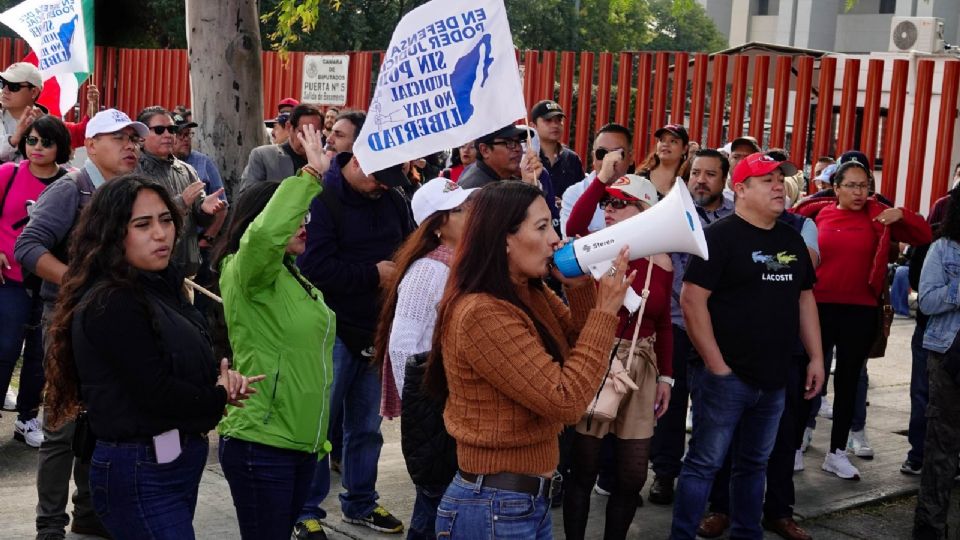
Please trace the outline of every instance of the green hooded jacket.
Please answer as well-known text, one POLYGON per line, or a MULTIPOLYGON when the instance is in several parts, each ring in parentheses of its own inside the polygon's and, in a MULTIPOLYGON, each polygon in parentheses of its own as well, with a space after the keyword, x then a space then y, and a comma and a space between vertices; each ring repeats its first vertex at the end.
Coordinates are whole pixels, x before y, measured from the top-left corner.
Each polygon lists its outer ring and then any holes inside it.
POLYGON ((336 327, 335 315, 324 303, 322 293, 301 276, 286 252, 287 243, 300 227, 311 202, 321 191, 321 184, 309 174, 301 173, 282 182, 264 209, 253 221, 243 235, 237 252, 224 258, 221 264, 220 286, 230 343, 234 353, 233 368, 246 375, 266 374, 266 379, 256 384, 257 392, 244 402, 244 408, 228 407, 228 415, 219 422, 218 430, 221 435, 275 447, 325 455, 331 448, 327 435, 333 374, 332 353, 336 327))

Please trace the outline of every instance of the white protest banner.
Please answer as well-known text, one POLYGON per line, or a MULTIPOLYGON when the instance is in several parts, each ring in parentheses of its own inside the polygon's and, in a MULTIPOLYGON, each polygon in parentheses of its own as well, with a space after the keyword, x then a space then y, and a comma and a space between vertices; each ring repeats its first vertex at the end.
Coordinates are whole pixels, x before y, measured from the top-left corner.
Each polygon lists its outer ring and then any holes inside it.
POLYGON ((347 87, 349 64, 349 55, 304 55, 301 102, 322 105, 331 105, 342 106, 346 104, 347 98, 347 87))
POLYGON ((0 22, 8 26, 24 39, 37 55, 38 67, 44 78, 60 74, 89 73, 88 42, 93 36, 87 36, 84 15, 85 4, 89 3, 92 10, 92 0, 27 0, 0 14, 0 22))
POLYGON ((503 127, 527 115, 514 48, 503 0, 434 0, 411 11, 400 21, 386 50, 367 118, 353 148, 363 170, 370 173, 464 143, 503 127))

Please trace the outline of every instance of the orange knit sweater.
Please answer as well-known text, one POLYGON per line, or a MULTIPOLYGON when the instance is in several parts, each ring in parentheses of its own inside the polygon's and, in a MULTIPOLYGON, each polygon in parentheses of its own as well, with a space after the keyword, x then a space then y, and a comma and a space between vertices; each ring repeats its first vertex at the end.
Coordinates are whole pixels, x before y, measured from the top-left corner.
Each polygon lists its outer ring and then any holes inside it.
POLYGON ((563 367, 547 353, 531 319, 515 306, 485 294, 467 295, 452 307, 442 335, 442 353, 449 390, 444 415, 446 428, 456 441, 459 468, 476 475, 503 472, 537 475, 556 469, 559 460, 558 435, 564 424, 574 424, 579 420, 596 393, 605 374, 618 317, 595 309, 596 289, 592 283, 567 291, 570 309, 549 289, 538 290, 528 286, 518 290, 520 297, 559 344, 565 359, 563 367))

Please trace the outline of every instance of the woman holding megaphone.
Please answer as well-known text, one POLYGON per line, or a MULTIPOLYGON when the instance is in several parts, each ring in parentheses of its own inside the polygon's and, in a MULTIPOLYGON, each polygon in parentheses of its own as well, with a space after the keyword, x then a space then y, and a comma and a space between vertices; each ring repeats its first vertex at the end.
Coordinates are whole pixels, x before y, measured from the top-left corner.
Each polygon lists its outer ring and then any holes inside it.
POLYGON ((474 538, 481 534, 495 538, 551 538, 550 497, 560 487, 556 472, 559 459, 558 435, 563 425, 577 422, 594 396, 606 371, 609 346, 617 327, 617 313, 636 274, 628 270, 628 253, 624 249, 596 288, 589 278, 566 279, 551 267, 552 256, 562 243, 551 225, 552 216, 540 190, 522 182, 504 181, 492 183, 477 192, 438 311, 437 322, 425 383, 429 390, 446 398, 444 421, 456 443, 459 469, 437 509, 436 533, 454 538, 474 538), (549 271, 564 284, 570 308, 542 283, 549 271))
MULTIPOLYGON (((634 291, 646 298, 639 322, 624 309, 619 310, 618 334, 613 341, 611 376, 616 371, 624 371, 636 389, 622 397, 614 420, 603 422, 591 417, 590 411, 577 425, 572 445, 570 478, 566 482, 564 500, 564 529, 568 539, 584 539, 590 504, 590 494, 598 475, 602 440, 609 433, 615 434, 616 476, 606 508, 604 538, 608 540, 625 538, 640 500, 640 492, 646 480, 654 424, 668 409, 672 384, 672 327, 670 317, 672 263, 666 254, 631 261, 630 268, 640 277, 633 282, 634 291)), ((573 207, 567 226, 567 236, 586 235, 588 225, 598 205, 603 209, 606 227, 638 215, 659 201, 657 189, 650 180, 630 174, 615 178, 612 168, 619 156, 613 152, 605 156, 598 175, 573 207)))

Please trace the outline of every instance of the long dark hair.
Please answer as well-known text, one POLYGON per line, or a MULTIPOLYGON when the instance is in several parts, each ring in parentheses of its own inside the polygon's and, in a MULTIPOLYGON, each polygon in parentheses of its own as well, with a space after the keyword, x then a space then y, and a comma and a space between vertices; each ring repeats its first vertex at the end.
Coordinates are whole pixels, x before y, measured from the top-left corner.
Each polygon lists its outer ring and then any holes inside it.
POLYGON ((948 198, 945 214, 943 220, 939 225, 939 237, 949 239, 960 243, 960 188, 954 188, 948 193, 949 199, 948 198))
MULTIPOLYGON (((560 347, 545 327, 521 300, 509 275, 508 257, 506 252, 507 236, 516 233, 527 216, 528 208, 543 193, 538 189, 522 182, 505 181, 489 184, 474 195, 471 212, 466 222, 463 236, 457 250, 442 300, 439 306, 432 347, 427 365, 424 384, 428 392, 438 397, 446 397, 447 383, 442 360, 442 340, 450 313, 459 300, 467 294, 484 293, 518 307, 533 321, 546 350, 558 363, 563 361, 560 347)), ((530 279, 532 287, 543 288, 542 279, 530 279)))
POLYGON ((439 247, 441 242, 437 231, 448 221, 450 210, 435 212, 423 221, 420 225, 397 250, 392 259, 396 266, 396 271, 393 278, 384 288, 385 292, 384 300, 381 308, 374 340, 375 352, 374 358, 378 362, 384 359, 388 349, 390 332, 395 315, 398 298, 398 288, 401 281, 413 263, 439 247))
POLYGON ((76 314, 117 288, 130 288, 137 291, 147 313, 151 313, 137 279, 139 271, 126 261, 124 243, 134 203, 142 190, 150 190, 158 195, 170 211, 178 237, 182 226, 180 211, 166 189, 149 178, 136 174, 130 174, 111 180, 98 189, 82 213, 70 237, 69 252, 70 262, 63 279, 49 332, 49 348, 46 359, 46 391, 45 404, 48 410, 50 426, 55 428, 76 415, 80 408, 80 382, 72 348, 72 324, 76 314))
POLYGON ((222 235, 212 250, 211 265, 212 269, 217 273, 224 257, 237 252, 243 235, 254 219, 261 213, 280 185, 280 181, 264 181, 254 183, 243 190, 233 206, 225 228, 226 233, 222 235))
MULTIPOLYGON (((279 187, 280 181, 265 181, 255 183, 243 190, 232 207, 224 229, 226 232, 219 238, 212 251, 210 267, 214 276, 219 276, 221 263, 225 257, 238 251, 242 237, 251 223, 264 209, 279 187)), ((208 306, 207 317, 216 358, 233 358, 223 306, 217 302, 208 306)), ((215 280, 211 287, 214 292, 220 294, 219 281, 215 280)))

